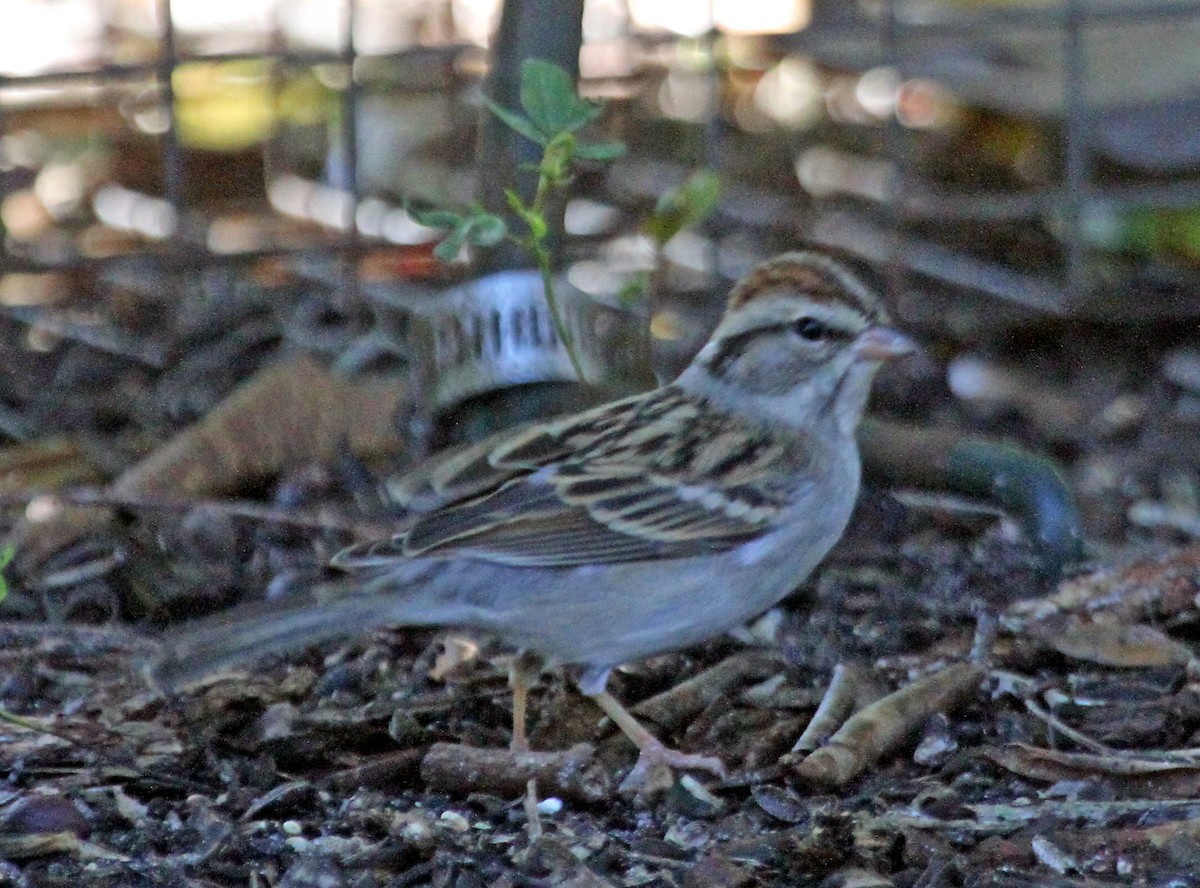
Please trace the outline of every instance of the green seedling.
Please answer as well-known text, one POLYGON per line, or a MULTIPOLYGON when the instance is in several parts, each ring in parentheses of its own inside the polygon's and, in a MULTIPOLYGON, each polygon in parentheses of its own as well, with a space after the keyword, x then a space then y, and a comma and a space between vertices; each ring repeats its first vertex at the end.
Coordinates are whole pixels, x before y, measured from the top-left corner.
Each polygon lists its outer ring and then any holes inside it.
POLYGON ((693 173, 677 188, 667 192, 658 200, 653 215, 643 224, 643 230, 652 238, 659 249, 683 230, 701 224, 716 208, 721 189, 720 176, 712 170, 701 169, 693 173))
POLYGON ((549 245, 551 229, 547 214, 549 199, 570 183, 577 160, 604 162, 618 159, 625 151, 625 145, 615 142, 583 143, 575 135, 600 115, 602 104, 579 97, 568 72, 544 60, 530 59, 522 64, 520 95, 521 113, 503 107, 485 98, 486 107, 511 129, 543 148, 541 158, 535 169, 539 177, 533 197, 527 202, 514 188, 504 190, 510 209, 526 230, 513 233, 506 219, 476 204, 461 213, 449 210, 410 211, 418 223, 450 232, 435 248, 435 255, 443 261, 452 261, 466 244, 487 249, 506 239, 527 251, 534 259, 540 274, 556 334, 563 343, 579 381, 586 382, 583 368, 571 337, 561 315, 553 287, 553 257, 549 245))
MULTIPOLYGON (((721 189, 720 176, 712 170, 701 169, 693 173, 678 187, 667 192, 660 197, 653 213, 642 225, 643 232, 651 238, 654 246, 653 276, 659 274, 664 266, 663 253, 666 244, 683 230, 701 224, 716 208, 721 189)), ((661 281, 656 281, 650 273, 640 272, 630 278, 618 295, 623 304, 634 304, 649 294, 663 291, 661 281)))
POLYGON ((2 602, 7 598, 8 592, 8 584, 3 572, 12 561, 15 555, 15 548, 11 545, 7 545, 0 549, 0 602, 2 602))

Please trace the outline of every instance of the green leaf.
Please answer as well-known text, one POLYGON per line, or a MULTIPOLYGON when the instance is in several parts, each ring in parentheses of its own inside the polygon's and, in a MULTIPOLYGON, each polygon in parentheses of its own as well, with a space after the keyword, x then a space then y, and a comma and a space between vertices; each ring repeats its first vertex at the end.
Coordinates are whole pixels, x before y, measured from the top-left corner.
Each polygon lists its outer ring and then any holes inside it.
POLYGON ((580 99, 577 95, 571 76, 562 68, 540 59, 527 59, 522 63, 520 97, 522 106, 531 121, 543 133, 550 137, 565 132, 573 132, 585 126, 597 117, 601 110, 598 104, 580 99))
POLYGON ((606 162, 615 160, 623 156, 626 152, 626 146, 618 141, 609 143, 577 144, 575 148, 575 156, 587 160, 606 162))
POLYGON ((504 239, 507 233, 507 226, 503 218, 492 214, 482 212, 469 221, 467 239, 473 245, 486 248, 494 246, 504 239))
POLYGON ((11 562, 15 555, 15 548, 11 545, 5 545, 0 551, 0 603, 7 599, 8 591, 7 579, 3 576, 3 571, 11 562))
POLYGON ((483 100, 488 109, 510 128, 534 143, 545 146, 549 141, 549 137, 538 129, 536 125, 528 119, 499 105, 485 96, 483 100))
POLYGON ((677 188, 667 192, 658 201, 654 214, 645 222, 643 229, 660 244, 664 244, 684 229, 698 225, 713 212, 718 202, 721 186, 719 175, 710 170, 700 170, 695 172, 677 188))
POLYGON ((456 228, 434 248, 434 255, 442 262, 449 263, 455 260, 463 247, 470 224, 465 222, 456 228))
POLYGON ((701 169, 692 173, 677 191, 675 203, 684 208, 692 225, 707 216, 715 207, 721 191, 720 176, 714 170, 701 169))
POLYGON ((514 189, 505 189, 504 193, 508 204, 515 214, 524 219, 529 215, 530 211, 526 206, 521 197, 514 189))
POLYGON ((457 212, 441 209, 417 210, 405 204, 405 209, 418 223, 427 227, 441 229, 452 229, 460 225, 464 217, 457 212))

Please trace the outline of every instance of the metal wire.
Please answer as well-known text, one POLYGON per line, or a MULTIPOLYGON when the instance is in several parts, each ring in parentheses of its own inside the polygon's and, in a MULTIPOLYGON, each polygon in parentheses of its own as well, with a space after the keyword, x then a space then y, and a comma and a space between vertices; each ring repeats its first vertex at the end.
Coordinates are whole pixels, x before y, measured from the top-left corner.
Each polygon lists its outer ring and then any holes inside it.
MULTIPOLYGON (((1124 26, 1200 22, 1200 2, 1135 3, 1058 0, 1036 5, 921 3, 916 0, 886 0, 873 16, 844 6, 789 42, 836 70, 864 71, 884 64, 896 72, 898 82, 930 75, 956 95, 963 87, 946 74, 926 74, 931 58, 953 57, 983 63, 987 46, 1010 54, 1010 63, 1022 64, 1021 44, 1005 42, 1008 35, 1020 34, 1061 39, 1061 63, 1041 68, 1048 96, 1062 90, 1062 109, 1033 111, 1040 96, 1021 95, 1005 106, 1004 93, 981 86, 987 98, 978 106, 969 93, 961 99, 967 106, 990 108, 1015 120, 1036 119, 1047 139, 1054 133, 1061 167, 1054 181, 1017 188, 947 187, 922 171, 895 113, 883 122, 881 156, 891 170, 884 195, 872 195, 851 177, 818 209, 814 229, 820 237, 882 261, 893 259, 927 279, 1045 311, 1068 314, 1096 310, 1110 318, 1126 283, 1113 277, 1114 255, 1098 260, 1099 245, 1089 235, 1089 221, 1104 214, 1123 221, 1139 211, 1200 210, 1200 178, 1191 170, 1120 177, 1098 172, 1096 140, 1114 103, 1097 100, 1098 77, 1122 78, 1126 71, 1105 69, 1088 51, 1093 34, 1119 35, 1124 26), (1016 222, 1053 231, 1062 257, 1060 267, 1051 261, 1024 271, 932 233, 932 228, 948 233, 1016 222), (912 222, 923 222, 923 234, 913 234, 912 222), (847 207, 847 195, 857 198, 857 207, 847 207)), ((1166 259, 1139 286, 1155 293, 1157 314, 1200 314, 1200 275, 1166 259)), ((1123 100, 1119 111, 1140 113, 1165 100, 1148 94, 1123 100)), ((860 147, 841 154, 867 174, 871 155, 860 147)), ((1149 149, 1162 134, 1143 124, 1149 149)), ((1131 265, 1125 273, 1130 282, 1141 273, 1131 265)), ((1160 66, 1167 72, 1174 61, 1164 56, 1160 66)), ((980 249, 990 239, 976 234, 980 249)), ((1125 305, 1118 311, 1124 318, 1132 314, 1125 305)), ((817 140, 839 141, 818 133, 817 140)), ((1005 66, 993 60, 991 71, 1005 66)))
MULTIPOLYGON (((96 94, 108 101, 110 88, 127 89, 144 82, 154 87, 154 106, 162 121, 162 131, 134 133, 134 139, 155 140, 146 171, 156 167, 161 172, 161 186, 157 193, 148 182, 131 183, 133 188, 147 197, 160 198, 173 215, 173 229, 149 242, 112 253, 93 255, 75 245, 65 250, 61 244, 48 251, 6 236, 0 247, 0 274, 83 270, 99 272, 132 259, 158 261, 162 271, 194 269, 211 265, 242 264, 270 255, 319 252, 341 263, 341 290, 353 301, 357 286, 356 266, 363 246, 355 219, 362 192, 358 166, 358 111, 362 97, 362 84, 355 70, 361 56, 354 45, 358 0, 342 0, 344 40, 336 50, 298 49, 286 45, 278 20, 262 50, 212 51, 181 51, 172 0, 153 0, 157 35, 144 61, 114 61, 111 57, 27 73, 0 73, 0 137, 10 135, 14 119, 14 95, 34 96, 29 107, 51 113, 54 105, 38 106, 38 96, 51 97, 66 89, 96 87, 96 94), (339 159, 337 189, 347 195, 344 219, 327 231, 312 230, 306 239, 296 237, 230 252, 214 248, 208 241, 208 227, 224 213, 224 207, 199 206, 188 196, 198 182, 180 131, 178 82, 183 66, 234 65, 243 62, 267 62, 267 90, 271 98, 272 128, 262 142, 264 184, 279 167, 279 98, 287 70, 333 65, 345 71, 345 84, 338 98, 338 125, 329 137, 337 143, 339 159)), ((0 201, 26 185, 0 170, 0 201)), ((383 62, 404 58, 412 51, 406 48, 372 54, 372 58, 383 62)), ((274 217, 277 211, 267 204, 258 209, 263 217, 274 217)))
MULTIPOLYGON (((102 88, 149 82, 157 88, 156 100, 166 122, 155 147, 162 175, 161 198, 174 214, 175 230, 143 249, 134 243, 113 255, 93 255, 81 250, 36 251, 15 246, 11 236, 0 247, 0 272, 76 269, 101 270, 134 255, 150 254, 171 269, 246 262, 277 253, 317 255, 335 263, 331 276, 349 303, 357 301, 359 259, 372 242, 360 232, 357 216, 360 203, 367 195, 359 160, 363 97, 362 58, 354 39, 361 24, 360 0, 340 0, 342 45, 328 50, 295 48, 282 38, 278 20, 262 49, 221 52, 181 46, 171 0, 155 0, 158 34, 152 56, 132 63, 110 56, 85 65, 27 74, 0 74, 0 137, 8 133, 15 114, 6 102, 4 92, 94 84, 102 88), (215 210, 197 204, 189 197, 195 175, 180 128, 177 90, 184 65, 265 61, 274 122, 261 147, 265 181, 285 166, 279 109, 289 71, 330 64, 346 75, 337 96, 337 125, 329 132, 339 169, 327 178, 344 199, 342 219, 320 232, 315 225, 306 236, 250 245, 233 253, 215 249, 206 236, 215 210)), ((1090 139, 1103 111, 1088 91, 1094 73, 1087 57, 1087 28, 1199 18, 1200 2, 1185 0, 1155 3, 1052 0, 1043 4, 941 4, 936 16, 916 15, 904 0, 887 0, 874 20, 844 10, 834 21, 817 24, 790 44, 820 56, 832 40, 874 30, 886 59, 904 78, 913 68, 910 57, 918 41, 935 37, 970 47, 1008 29, 1061 29, 1063 59, 1062 172, 1059 182, 1017 194, 948 192, 914 174, 900 126, 893 117, 882 134, 883 153, 896 164, 888 199, 894 218, 891 227, 874 227, 868 234, 883 245, 879 258, 903 258, 910 271, 917 259, 955 285, 974 275, 980 291, 1022 302, 1070 309, 1088 297, 1091 246, 1085 232, 1086 215, 1095 205, 1118 211, 1200 207, 1200 176, 1182 175, 1125 183, 1098 179, 1090 139), (901 234, 904 220, 917 213, 948 224, 1001 221, 1009 214, 1060 218, 1061 274, 1038 277, 1000 266, 978 274, 980 259, 936 242, 915 242, 901 234)), ((0 171, 0 200, 16 189, 11 176, 0 171)), ((405 57, 409 49, 370 54, 372 59, 389 60, 405 57)), ((714 105, 708 130, 710 142, 720 130, 714 105)), ((265 216, 278 215, 269 203, 260 209, 265 216)), ((865 223, 860 219, 847 227, 857 232, 865 223)))

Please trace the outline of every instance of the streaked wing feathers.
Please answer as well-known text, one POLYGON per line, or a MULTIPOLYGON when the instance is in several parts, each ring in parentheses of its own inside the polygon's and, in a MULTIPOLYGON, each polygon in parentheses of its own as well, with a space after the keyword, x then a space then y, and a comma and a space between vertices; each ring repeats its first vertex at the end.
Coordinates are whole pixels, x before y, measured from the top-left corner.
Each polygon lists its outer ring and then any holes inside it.
POLYGON ((619 425, 625 417, 645 396, 639 395, 556 420, 542 423, 529 423, 502 431, 475 444, 451 449, 425 460, 420 466, 389 484, 389 492, 397 504, 415 513, 425 513, 493 491, 506 481, 568 457, 590 437, 619 425))
POLYGON ((772 527, 796 478, 802 477, 813 452, 795 441, 785 441, 764 430, 749 430, 670 388, 555 422, 526 428, 442 461, 427 477, 425 491, 448 497, 453 490, 468 491, 464 498, 446 502, 419 516, 403 535, 343 552, 336 561, 343 566, 379 565, 401 556, 465 557, 521 566, 568 566, 680 557, 725 550, 753 539, 772 527))

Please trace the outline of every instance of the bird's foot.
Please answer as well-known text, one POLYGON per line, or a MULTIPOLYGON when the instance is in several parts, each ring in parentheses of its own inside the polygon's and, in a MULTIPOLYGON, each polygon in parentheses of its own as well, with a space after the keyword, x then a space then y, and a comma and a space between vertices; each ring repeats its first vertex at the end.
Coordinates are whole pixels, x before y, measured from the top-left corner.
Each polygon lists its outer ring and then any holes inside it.
POLYGON ((652 794, 669 788, 674 783, 674 770, 696 770, 705 771, 723 779, 727 775, 723 762, 716 757, 684 753, 666 746, 657 740, 640 746, 637 763, 621 783, 620 791, 652 794))
POLYGON ((589 695, 639 750, 638 760, 633 769, 621 784, 621 791, 650 795, 670 787, 674 781, 673 770, 705 770, 721 778, 725 777, 725 768, 720 759, 714 757, 684 753, 668 747, 646 729, 613 697, 604 690, 589 695))

